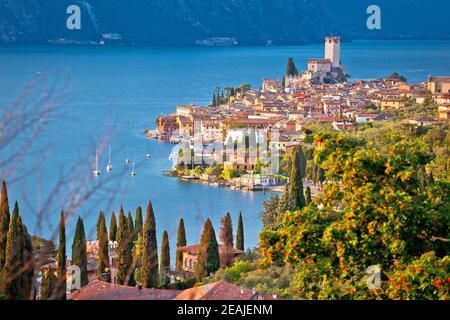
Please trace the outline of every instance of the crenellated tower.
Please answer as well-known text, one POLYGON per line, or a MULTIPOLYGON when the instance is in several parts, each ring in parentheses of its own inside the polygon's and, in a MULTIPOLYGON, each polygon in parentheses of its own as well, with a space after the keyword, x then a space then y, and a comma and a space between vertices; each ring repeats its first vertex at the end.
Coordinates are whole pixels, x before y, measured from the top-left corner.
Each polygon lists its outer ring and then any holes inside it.
POLYGON ((336 68, 340 67, 341 63, 340 58, 340 37, 338 36, 327 36, 325 39, 325 59, 329 59, 331 61, 332 67, 336 68))

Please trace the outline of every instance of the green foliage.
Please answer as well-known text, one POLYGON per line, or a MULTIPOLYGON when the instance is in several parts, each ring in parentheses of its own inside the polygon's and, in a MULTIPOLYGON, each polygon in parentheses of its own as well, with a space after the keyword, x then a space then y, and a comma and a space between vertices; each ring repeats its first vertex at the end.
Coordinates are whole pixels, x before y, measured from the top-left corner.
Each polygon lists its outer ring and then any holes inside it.
POLYGON ((123 285, 128 285, 131 279, 132 275, 131 265, 132 267, 132 249, 131 234, 128 228, 129 224, 127 219, 122 208, 121 207, 119 217, 119 224, 117 232, 117 246, 116 250, 117 260, 117 283, 123 285))
POLYGON ((109 236, 109 240, 112 241, 117 241, 117 225, 116 216, 114 212, 113 211, 110 220, 109 236))
POLYGON ((168 274, 170 271, 170 252, 169 239, 167 231, 163 231, 162 242, 161 250, 160 265, 160 271, 161 273, 160 278, 163 283, 169 283, 170 281, 168 274))
POLYGON ((244 229, 242 213, 241 211, 239 214, 237 231, 236 238, 236 248, 243 251, 245 250, 244 237, 244 229))
POLYGON ((198 252, 197 263, 195 267, 195 274, 197 281, 201 282, 203 278, 208 276, 212 273, 216 271, 220 268, 220 264, 219 249, 214 229, 211 220, 208 218, 204 225, 199 248, 198 252))
POLYGON ((293 153, 292 166, 290 175, 289 190, 289 200, 290 204, 289 209, 294 210, 300 210, 307 205, 306 204, 303 187, 303 179, 306 174, 306 160, 302 148, 298 147, 293 153))
POLYGON ((312 204, 312 199, 311 188, 308 186, 305 190, 305 197, 306 205, 308 205, 312 204))
POLYGON ((143 230, 143 223, 142 208, 139 206, 136 210, 135 227, 135 231, 136 235, 141 234, 143 230))
POLYGON ((238 170, 227 167, 228 168, 224 168, 222 174, 223 179, 228 180, 232 180, 232 179, 240 177, 240 171, 238 170))
POLYGON ((34 289, 33 284, 34 269, 33 266, 33 251, 31 238, 28 233, 27 229, 23 224, 19 212, 18 204, 16 201, 10 221, 7 237, 5 261, 3 267, 1 288, 7 299, 12 300, 26 300, 30 299, 34 289))
POLYGON ((88 282, 87 255, 86 240, 83 220, 79 217, 76 225, 75 234, 72 246, 72 265, 80 267, 80 280, 81 287, 87 286, 88 282))
POLYGON ((183 256, 182 252, 178 250, 178 247, 182 247, 187 245, 186 236, 184 221, 183 218, 181 218, 178 225, 177 235, 177 239, 176 248, 177 246, 176 255, 176 265, 175 270, 179 270, 178 271, 182 270, 183 260, 183 256))
MULTIPOLYGON (((369 292, 363 281, 364 270, 371 265, 379 265, 382 270, 390 270, 398 266, 410 264, 413 259, 429 251, 435 251, 438 258, 449 254, 448 240, 450 236, 448 227, 450 220, 450 184, 429 179, 425 183, 417 172, 432 159, 423 144, 400 141, 383 150, 360 139, 350 138, 342 134, 321 134, 316 137, 315 163, 326 171, 326 184, 323 189, 323 194, 315 199, 317 206, 310 205, 300 211, 286 212, 279 228, 275 230, 265 230, 260 235, 260 247, 265 266, 270 266, 281 259, 298 271, 295 280, 299 297, 312 299, 363 298, 372 297, 374 293, 369 292)), ((423 281, 434 281, 429 277, 423 281)), ((427 298, 437 298, 431 295, 427 298)))
POLYGON ((296 76, 298 75, 298 71, 293 60, 294 59, 290 57, 289 56, 288 61, 286 68, 286 75, 289 76, 296 76))
POLYGON ((55 275, 54 270, 48 269, 44 271, 43 270, 42 281, 41 279, 40 290, 40 300, 55 300, 55 294, 57 291, 57 278, 55 275))
POLYGON ((10 221, 9 203, 8 198, 7 186, 5 180, 2 183, 2 188, 0 198, 0 278, 1 276, 1 271, 4 265, 6 257, 7 237, 10 221))
POLYGON ((65 222, 65 218, 64 211, 61 211, 60 217, 59 232, 59 240, 57 258, 57 285, 56 283, 57 289, 57 295, 56 300, 66 300, 66 293, 67 289, 66 280, 66 272, 67 274, 66 265, 67 260, 66 251, 66 239, 65 222))
POLYGON ((106 227, 106 222, 104 213, 100 211, 97 228, 97 238, 99 251, 98 255, 97 276, 97 280, 109 282, 111 281, 111 272, 109 262, 109 246, 108 233, 106 227))
POLYGON ((426 299, 449 300, 450 278, 450 257, 446 256, 442 258, 437 257, 434 252, 429 252, 424 254, 420 258, 414 259, 409 265, 404 265, 400 263, 396 263, 393 270, 389 273, 387 286, 381 293, 386 295, 390 299, 406 299, 421 300, 426 299))
POLYGON ((401 76, 398 72, 394 72, 388 77, 391 78, 397 79, 404 82, 407 82, 406 76, 405 78, 402 74, 401 76))
POLYGON ((263 201, 263 204, 264 210, 260 212, 260 218, 262 222, 263 226, 263 230, 276 230, 279 224, 279 217, 278 212, 279 214, 278 208, 280 200, 277 194, 272 193, 267 201, 263 201))
POLYGON ((147 207, 146 216, 143 233, 143 243, 142 266, 142 283, 143 287, 148 288, 156 288, 158 284, 158 255, 157 250, 156 227, 156 223, 152 204, 150 201, 147 207))

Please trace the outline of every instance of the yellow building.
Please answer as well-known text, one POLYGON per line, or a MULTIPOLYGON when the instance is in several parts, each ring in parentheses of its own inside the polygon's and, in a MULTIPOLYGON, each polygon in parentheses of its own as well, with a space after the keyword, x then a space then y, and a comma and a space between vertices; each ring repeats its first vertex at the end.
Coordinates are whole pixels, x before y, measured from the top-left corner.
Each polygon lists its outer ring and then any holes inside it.
POLYGON ((427 86, 428 90, 433 94, 446 93, 450 93, 450 77, 431 77, 431 75, 428 79, 427 86))
POLYGON ((391 109, 399 109, 404 107, 405 106, 405 102, 403 99, 399 98, 389 98, 385 99, 382 99, 380 102, 380 106, 382 110, 391 109))
MULTIPOLYGON (((182 265, 182 271, 194 273, 195 271, 195 266, 197 262, 197 260, 198 252, 200 244, 197 244, 193 245, 186 246, 180 247, 178 247, 177 250, 182 253, 183 260, 182 265)), ((245 253, 244 251, 234 248, 233 249, 233 260, 237 260, 241 255, 245 253)), ((219 244, 219 253, 223 251, 223 246, 219 244)))

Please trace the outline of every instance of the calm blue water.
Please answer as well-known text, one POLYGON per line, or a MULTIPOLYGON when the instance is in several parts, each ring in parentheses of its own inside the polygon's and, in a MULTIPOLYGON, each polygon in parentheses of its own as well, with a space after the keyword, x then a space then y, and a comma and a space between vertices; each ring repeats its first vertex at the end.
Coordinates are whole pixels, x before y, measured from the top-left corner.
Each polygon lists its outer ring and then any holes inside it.
MULTIPOLYGON (((159 239, 163 230, 168 230, 172 246, 175 242, 177 221, 181 216, 185 219, 189 244, 197 242, 200 236, 203 222, 206 217, 211 217, 218 233, 220 217, 229 210, 235 222, 240 209, 244 215, 246 246, 255 246, 261 225, 258 214, 262 207, 261 202, 266 196, 259 193, 243 193, 236 191, 186 183, 162 175, 161 170, 170 168, 171 162, 167 159, 173 146, 146 139, 142 134, 144 128, 153 128, 157 115, 174 112, 176 105, 192 103, 205 104, 209 102, 214 89, 247 82, 259 87, 261 79, 267 77, 282 77, 288 56, 293 56, 299 69, 305 68, 307 57, 323 57, 323 45, 299 47, 199 48, 63 47, 40 47, 34 46, 0 47, 0 110, 9 106, 27 82, 40 72, 62 75, 68 82, 58 115, 52 116, 32 148, 51 147, 43 164, 23 179, 9 185, 10 201, 20 201, 22 215, 31 232, 50 237, 57 225, 59 210, 65 204, 56 203, 46 212, 44 222, 39 226, 33 209, 42 206, 43 199, 52 194, 51 187, 61 172, 65 172, 82 156, 94 159, 94 146, 106 132, 112 132, 113 164, 116 172, 123 169, 125 158, 136 160, 138 175, 132 179, 128 167, 123 177, 111 183, 112 190, 121 185, 110 207, 94 198, 76 213, 85 217, 85 224, 92 239, 99 209, 108 209, 107 219, 112 208, 117 212, 121 204, 133 213, 137 205, 145 206, 149 199, 154 203, 159 239), (145 155, 150 152, 153 156, 151 160, 146 160, 145 155)), ((450 75, 450 41, 364 41, 342 44, 342 62, 354 78, 367 79, 385 76, 394 71, 400 72, 412 82, 425 81, 428 75, 450 75)), ((41 155, 29 154, 21 162, 18 170, 23 172, 41 159, 41 155)), ((108 152, 102 152, 100 159, 100 169, 105 173, 108 152)), ((5 178, 12 181, 19 173, 8 172, 5 178)), ((71 221, 67 229, 72 233, 75 222, 71 221)), ((7 158, 7 151, 3 150, 2 158, 7 158)), ((98 179, 111 179, 104 174, 98 179)), ((107 191, 108 199, 113 191, 107 191)))

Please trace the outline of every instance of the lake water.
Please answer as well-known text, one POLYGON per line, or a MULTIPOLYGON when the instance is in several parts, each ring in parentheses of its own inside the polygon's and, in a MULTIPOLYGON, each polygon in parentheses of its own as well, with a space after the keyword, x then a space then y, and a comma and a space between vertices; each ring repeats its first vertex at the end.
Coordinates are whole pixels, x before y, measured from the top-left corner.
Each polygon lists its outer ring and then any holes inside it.
MULTIPOLYGON (((289 47, 195 48, 79 47, 41 46, 12 46, 0 47, 0 112, 11 104, 28 81, 40 73, 59 74, 67 80, 66 94, 60 105, 58 114, 51 117, 33 147, 35 151, 44 146, 50 148, 42 165, 23 179, 9 185, 10 202, 19 201, 23 218, 31 233, 38 233, 49 238, 57 226, 59 210, 65 204, 56 202, 46 214, 43 224, 38 225, 33 209, 42 206, 43 200, 52 193, 51 188, 61 172, 66 172, 83 155, 94 161, 94 149, 106 132, 111 132, 112 160, 115 171, 121 171, 127 158, 136 161, 137 177, 131 177, 127 167, 124 176, 111 183, 113 191, 120 184, 120 190, 107 213, 108 220, 111 208, 117 212, 120 205, 133 212, 138 205, 145 207, 150 199, 153 203, 156 216, 159 242, 163 230, 168 230, 173 251, 176 237, 177 221, 181 216, 185 219, 188 242, 193 243, 199 240, 204 220, 210 216, 218 233, 222 216, 229 210, 235 225, 240 209, 244 216, 246 247, 256 246, 261 223, 258 214, 262 207, 261 203, 267 196, 260 193, 248 193, 182 182, 176 179, 163 176, 162 170, 172 167, 168 158, 173 146, 144 138, 143 128, 153 128, 157 115, 174 112, 176 104, 208 104, 215 88, 236 85, 246 82, 258 87, 264 77, 282 77, 288 57, 293 57, 299 69, 304 69, 308 57, 323 57, 323 45, 289 47), (147 153, 153 154, 149 161, 144 157, 147 153)), ((423 82, 428 75, 450 75, 450 41, 359 41, 342 44, 342 62, 354 78, 367 79, 385 76, 395 71, 404 75, 412 82, 423 82)), ((85 217, 85 225, 90 238, 94 237, 95 223, 100 209, 108 209, 107 203, 92 200, 76 212, 85 217)), ((21 161, 17 171, 24 172, 43 157, 38 154, 29 154, 21 161)), ((106 149, 100 156, 101 179, 111 179, 104 173, 108 155, 106 149)), ((68 225, 70 242, 75 223, 72 219, 68 225)), ((20 174, 8 172, 4 178, 12 180, 20 174)), ((1 158, 6 159, 8 150, 3 150, 1 158)))

